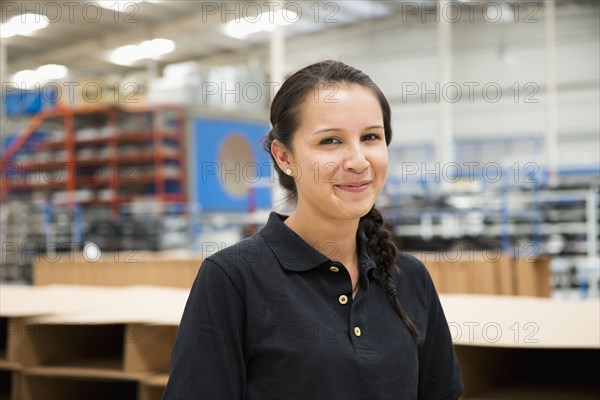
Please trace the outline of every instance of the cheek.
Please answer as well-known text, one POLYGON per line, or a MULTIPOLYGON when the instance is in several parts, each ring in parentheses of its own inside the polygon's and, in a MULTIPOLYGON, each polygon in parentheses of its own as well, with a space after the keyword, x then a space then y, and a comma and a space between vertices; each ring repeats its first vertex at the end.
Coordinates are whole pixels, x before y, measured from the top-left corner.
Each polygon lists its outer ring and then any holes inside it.
POLYGON ((385 149, 373 152, 372 156, 370 160, 371 165, 374 170, 380 177, 384 177, 387 175, 388 159, 388 155, 387 148, 383 148, 385 149))
POLYGON ((308 157, 302 165, 302 179, 305 179, 309 185, 316 185, 324 183, 336 183, 340 164, 331 154, 313 154, 309 160, 308 157))

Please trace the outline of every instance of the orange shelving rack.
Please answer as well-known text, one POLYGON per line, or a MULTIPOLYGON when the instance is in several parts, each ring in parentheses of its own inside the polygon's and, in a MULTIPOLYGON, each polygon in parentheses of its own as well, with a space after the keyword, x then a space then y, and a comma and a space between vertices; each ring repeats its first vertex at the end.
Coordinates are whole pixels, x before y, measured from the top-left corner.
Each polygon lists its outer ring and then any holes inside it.
POLYGON ((6 149, 1 159, 1 197, 3 202, 12 199, 29 199, 36 196, 57 205, 108 205, 116 216, 122 204, 140 199, 164 202, 183 202, 187 201, 185 142, 185 112, 181 107, 164 105, 130 108, 113 106, 107 107, 61 108, 39 113, 6 149), (35 149, 34 153, 25 155, 20 152, 33 133, 45 131, 45 139, 35 149))

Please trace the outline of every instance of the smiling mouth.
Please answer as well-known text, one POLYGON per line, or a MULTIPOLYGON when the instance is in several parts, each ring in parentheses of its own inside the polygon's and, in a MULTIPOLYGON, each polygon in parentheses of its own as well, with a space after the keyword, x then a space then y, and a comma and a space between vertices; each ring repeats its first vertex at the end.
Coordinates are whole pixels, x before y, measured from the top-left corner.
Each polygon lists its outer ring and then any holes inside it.
POLYGON ((342 190, 350 192, 362 192, 366 190, 371 184, 370 180, 369 182, 354 183, 348 184, 335 185, 335 188, 336 187, 342 190))

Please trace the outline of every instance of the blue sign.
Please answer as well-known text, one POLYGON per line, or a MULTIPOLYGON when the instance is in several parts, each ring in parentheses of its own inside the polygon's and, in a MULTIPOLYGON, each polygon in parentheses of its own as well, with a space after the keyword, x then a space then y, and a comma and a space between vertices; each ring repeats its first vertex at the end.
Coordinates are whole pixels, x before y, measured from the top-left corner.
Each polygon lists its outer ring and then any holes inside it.
POLYGON ((42 89, 26 90, 10 90, 6 89, 2 96, 3 105, 6 115, 14 116, 35 114, 50 108, 54 107, 58 100, 59 93, 57 88, 53 86, 47 86, 42 89))
POLYGON ((271 191, 272 161, 268 153, 263 150, 262 141, 269 130, 269 125, 260 123, 198 118, 194 121, 195 153, 193 165, 196 191, 194 200, 200 205, 203 212, 247 212, 259 208, 271 208, 271 191))

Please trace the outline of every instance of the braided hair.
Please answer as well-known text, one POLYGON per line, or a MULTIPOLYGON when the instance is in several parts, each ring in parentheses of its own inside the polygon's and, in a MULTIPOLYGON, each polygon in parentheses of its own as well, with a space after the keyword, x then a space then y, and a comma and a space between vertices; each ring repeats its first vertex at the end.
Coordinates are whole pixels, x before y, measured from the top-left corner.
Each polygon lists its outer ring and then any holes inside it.
MULTIPOLYGON (((282 144, 288 149, 292 151, 292 137, 300 125, 302 105, 307 95, 322 87, 327 87, 333 84, 346 83, 358 84, 371 90, 377 98, 382 110, 386 145, 390 144, 392 136, 391 123, 391 110, 388 102, 378 86, 374 83, 368 75, 359 70, 338 61, 327 60, 310 65, 296 72, 285 81, 275 96, 271 105, 270 120, 272 127, 264 141, 264 149, 271 155, 281 186, 288 191, 291 199, 298 197, 294 178, 284 173, 279 167, 271 150, 272 143, 276 140, 282 144)), ((382 279, 381 283, 392 306, 413 336, 419 336, 418 329, 400 304, 393 279, 393 273, 399 271, 396 261, 398 250, 389 231, 384 227, 381 213, 374 207, 360 219, 359 233, 367 244, 367 252, 376 264, 382 279)))
POLYGON ((382 284, 387 296, 396 312, 404 322, 411 333, 415 336, 420 336, 417 328, 401 305, 398 298, 395 284, 392 277, 392 272, 398 272, 399 269, 395 262, 398 252, 390 231, 383 226, 383 219, 380 211, 373 207, 366 215, 361 218, 359 227, 360 233, 367 244, 367 252, 376 264, 382 278, 382 284))

